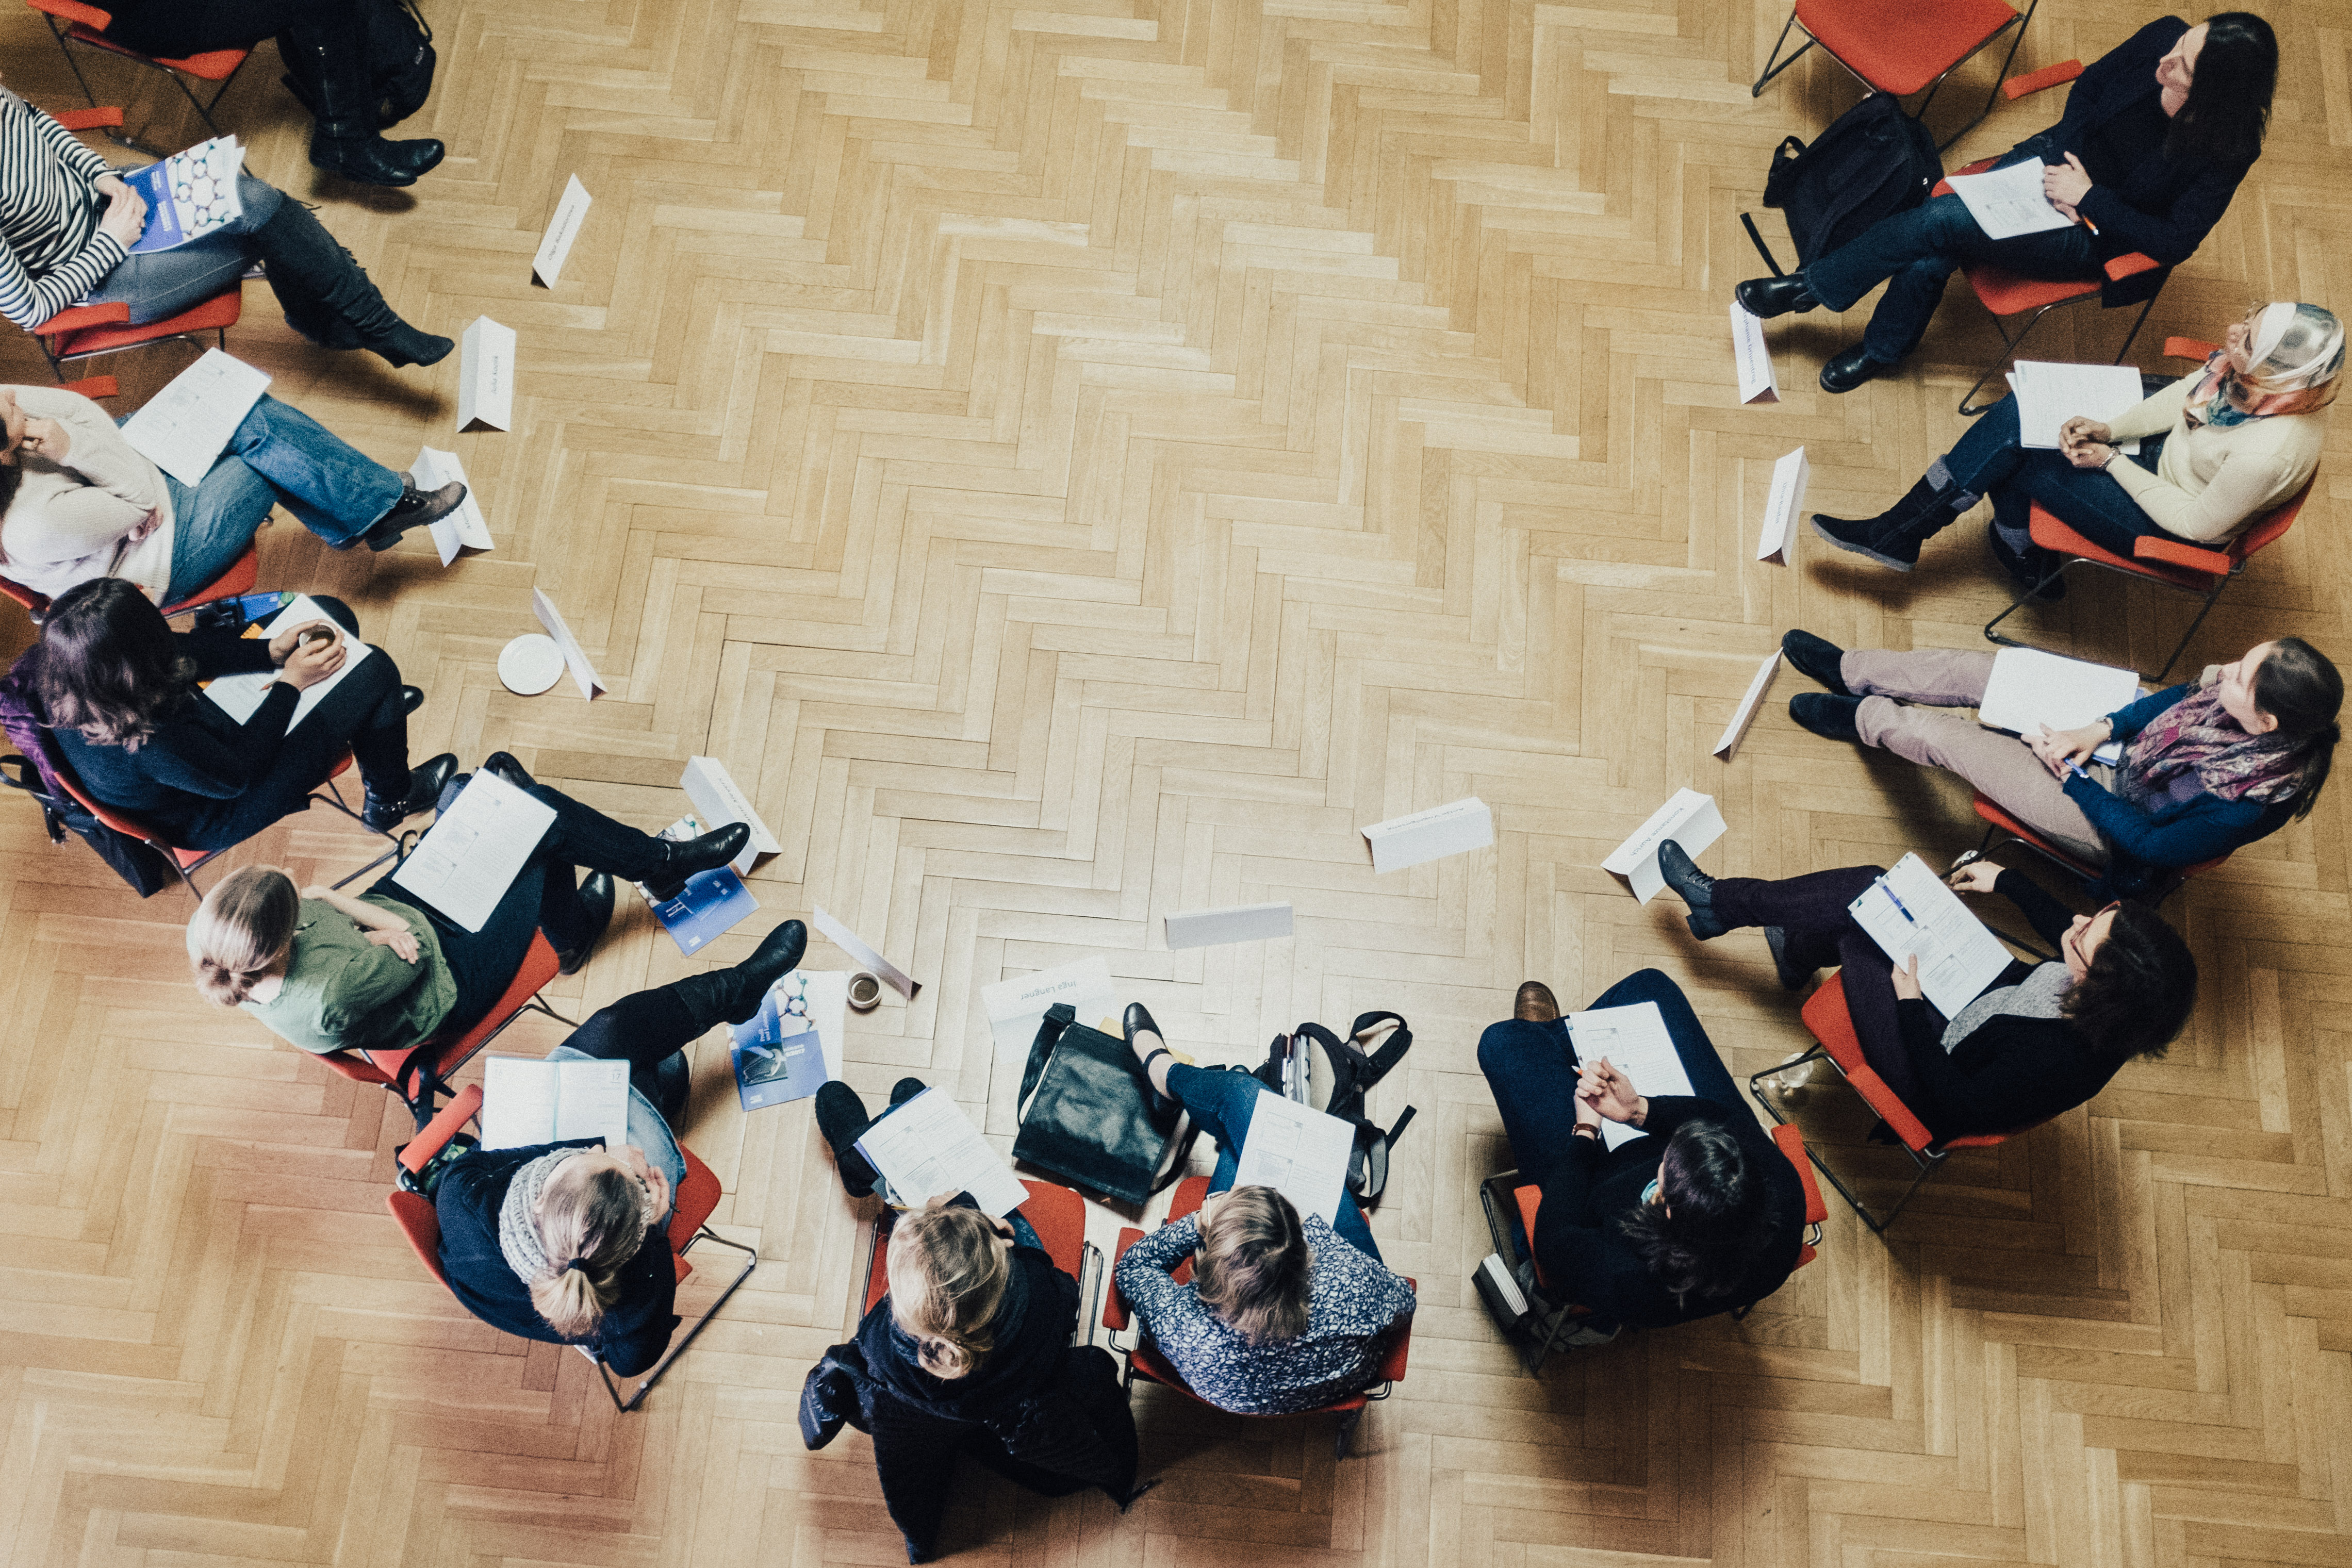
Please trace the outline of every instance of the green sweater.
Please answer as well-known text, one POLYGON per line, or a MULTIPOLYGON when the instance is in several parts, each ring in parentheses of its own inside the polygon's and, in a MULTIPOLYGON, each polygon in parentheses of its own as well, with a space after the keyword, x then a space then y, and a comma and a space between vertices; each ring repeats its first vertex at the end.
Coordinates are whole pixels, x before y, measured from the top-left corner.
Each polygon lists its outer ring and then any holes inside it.
POLYGON ((266 1003, 248 999, 240 1006, 297 1047, 319 1055, 346 1049, 406 1049, 423 1043, 440 1027, 456 1001, 457 988, 432 924, 417 910, 390 898, 369 894, 361 900, 405 920, 418 945, 419 957, 413 965, 385 946, 371 942, 352 919, 325 902, 303 899, 288 972, 279 993, 266 1003))

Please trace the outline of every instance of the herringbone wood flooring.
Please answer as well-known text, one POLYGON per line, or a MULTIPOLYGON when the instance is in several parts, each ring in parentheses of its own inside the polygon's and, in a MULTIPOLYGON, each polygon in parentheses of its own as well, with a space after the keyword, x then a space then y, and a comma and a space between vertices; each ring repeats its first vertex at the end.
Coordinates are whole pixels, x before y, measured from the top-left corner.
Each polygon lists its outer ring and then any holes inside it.
MULTIPOLYGON (((1861 319, 1774 328, 1785 402, 1735 407, 1723 312, 1771 145, 1820 129, 1857 90, 1818 55, 1750 101, 1778 8, 1280 0, 661 4, 430 0, 443 70, 417 131, 449 140, 449 162, 408 194, 315 179, 268 48, 222 106, 264 172, 312 199, 409 317, 448 333, 485 312, 521 333, 514 431, 451 437, 457 363, 404 375, 294 339, 257 286, 231 342, 289 397, 388 462, 429 440, 464 454, 499 545, 444 572, 425 546, 339 558, 283 520, 267 538, 265 583, 342 593, 430 696, 417 750, 514 748, 540 775, 646 825, 672 818, 686 755, 726 758, 784 841, 754 885, 776 915, 824 903, 928 982, 852 1028, 850 1079, 871 1096, 908 1071, 944 1083, 1008 1143, 1016 1076, 992 1062, 980 986, 1094 952, 1197 1053, 1241 1061, 1296 1020, 1401 1009, 1420 1043, 1375 1108, 1422 1107, 1376 1230, 1422 1291, 1411 1375, 1336 1466, 1321 1419, 1241 1422, 1139 1392, 1148 1467, 1169 1479, 1130 1515, 960 1476, 951 1539, 972 1560, 1045 1563, 1805 1563, 2315 1564, 2352 1562, 2352 1051, 2343 793, 2173 901, 2208 977, 2196 1024, 2164 1063, 2134 1065, 2090 1109, 1947 1171, 1883 1245, 1837 1207, 1821 1258, 1750 1318, 1631 1337, 1524 1376, 1465 1283, 1485 1242, 1473 1186, 1508 1159, 1473 1045, 1526 975, 1581 998, 1643 964, 1676 975, 1740 1074, 1803 1042, 1759 943, 1697 945, 1596 869, 1606 850, 1677 785, 1715 792, 1731 825, 1717 868, 1772 875, 1963 844, 1974 824, 1953 788, 1807 737, 1773 704, 1727 768, 1706 751, 1758 659, 1790 624, 1852 643, 1971 645, 2000 599, 1969 528, 1901 580, 1800 546, 1790 569, 1750 559, 1769 463, 1804 442, 1822 507, 1876 509, 1961 428, 1951 404, 1997 341, 1958 287, 1910 375, 1831 400, 1812 374, 1861 319), (492 673, 538 585, 560 601, 613 691, 514 698, 492 673), (1496 809, 1496 849, 1376 879, 1356 829, 1475 791, 1496 809), (1157 934, 1171 909, 1293 899, 1295 939, 1175 955, 1157 934), (529 283, 539 230, 570 172, 597 199, 560 288, 529 283)), ((401 1113, 191 993, 173 892, 144 904, 16 807, 0 809, 7 1050, 0 1057, 0 1533, 9 1564, 729 1564, 898 1561, 863 1438, 805 1455, 793 1416, 804 1368, 851 1321, 864 1215, 842 1197, 802 1107, 743 1117, 706 1041, 688 1139, 726 1180, 719 1222, 764 1263, 641 1415, 615 1418, 580 1359, 488 1331, 424 1276, 383 1212, 401 1113)), ((2347 306, 2352 11, 2268 6, 2288 52, 2270 152, 2139 340, 2214 331, 2251 297, 2347 306)), ((2348 653, 2337 517, 2352 455, 2339 437, 2306 520, 2235 587, 2196 644, 2206 659, 2292 631, 2348 653)), ((2042 622, 2151 662, 2183 622, 2178 604, 2094 585, 2042 622)), ((688 967, 635 910, 556 1004, 576 1015, 688 967)), ((2077 2, 2036 17, 2018 68, 2103 52, 2148 13, 2077 2)), ((339 875, 369 852, 349 824, 318 810, 239 852, 339 875)), ((9 81, 52 108, 77 101, 37 17, 0 16, 9 81)), ((2112 354, 2123 322, 2088 313, 2043 329, 2046 356, 2112 354)), ((1953 162, 2046 124, 2058 105, 2031 99, 1969 135, 1953 162)), ((130 407, 188 357, 171 349, 121 361, 130 407)), ((1991 78, 1980 62, 1935 110, 1949 127, 1991 78)), ((9 379, 45 373, 11 337, 9 379)))

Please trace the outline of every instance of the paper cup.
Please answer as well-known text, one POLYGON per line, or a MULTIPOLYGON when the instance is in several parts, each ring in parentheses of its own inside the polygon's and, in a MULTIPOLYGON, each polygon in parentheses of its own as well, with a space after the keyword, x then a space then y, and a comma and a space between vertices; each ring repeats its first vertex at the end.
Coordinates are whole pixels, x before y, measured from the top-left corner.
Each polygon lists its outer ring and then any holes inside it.
POLYGON ((861 1013, 869 1012, 878 1005, 881 988, 878 979, 870 973, 860 971, 852 976, 847 989, 847 1004, 852 1009, 861 1013))

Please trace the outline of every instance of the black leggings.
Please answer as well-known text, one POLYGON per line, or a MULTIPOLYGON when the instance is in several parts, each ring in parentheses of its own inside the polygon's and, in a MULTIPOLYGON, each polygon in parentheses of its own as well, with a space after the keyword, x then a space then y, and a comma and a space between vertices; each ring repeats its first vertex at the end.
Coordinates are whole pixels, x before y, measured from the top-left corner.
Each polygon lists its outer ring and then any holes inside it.
POLYGON ((596 1059, 629 1061, 632 1085, 658 1107, 663 1103, 656 1074, 660 1065, 716 1025, 728 1021, 717 1004, 721 993, 712 988, 675 984, 634 994, 598 1010, 562 1043, 596 1059))

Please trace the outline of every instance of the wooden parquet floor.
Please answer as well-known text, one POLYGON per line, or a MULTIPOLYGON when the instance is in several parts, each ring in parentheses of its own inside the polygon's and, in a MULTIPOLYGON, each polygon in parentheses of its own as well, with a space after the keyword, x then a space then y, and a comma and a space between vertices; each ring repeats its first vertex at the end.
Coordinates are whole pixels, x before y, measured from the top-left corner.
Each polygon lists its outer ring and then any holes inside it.
MULTIPOLYGON (((945 1084, 1009 1146, 1018 1072, 993 1060, 981 986, 1094 953, 1204 1059, 1253 1059, 1276 1029, 1385 1006, 1412 1016, 1419 1044, 1374 1109, 1421 1108, 1375 1228, 1422 1293, 1410 1375, 1338 1465, 1320 1418, 1245 1422, 1138 1392, 1152 1494, 1130 1514, 959 1474, 950 1541, 961 1561, 1026 1564, 2050 1565, 2352 1563, 2352 1028, 2345 791, 2172 901, 2207 977, 2195 1024, 2164 1062, 2134 1064, 2088 1109, 1945 1171, 1883 1244, 1837 1205, 1820 1259, 1748 1319, 1631 1336, 1526 1376, 1466 1284, 1486 1244, 1474 1185, 1509 1161, 1474 1043, 1528 975, 1580 999, 1644 964, 1676 976, 1740 1075, 1804 1043, 1759 942, 1702 947, 1597 869, 1608 849, 1679 785, 1715 793, 1730 825, 1716 869, 1775 875, 1973 842, 1965 797, 1905 766, 1812 740, 1771 704, 1729 766, 1707 752, 1759 657, 1793 624, 1851 644, 1970 646, 2001 599, 1969 527, 1900 580, 1801 542, 1789 568, 1751 559, 1770 463, 1802 442, 1824 510, 1883 507, 1963 427, 1951 408, 1999 340, 1958 287, 1910 374, 1832 400, 1812 380, 1862 318, 1774 326, 1784 402, 1737 406, 1724 311, 1773 143, 1822 128, 1858 90, 1817 54, 1752 102, 1747 86, 1785 13, 1751 4, 1067 0, 1054 10, 950 0, 430 0, 442 77, 415 131, 449 141, 448 162, 408 193, 316 178, 268 47, 221 107, 261 172, 311 200, 410 318, 448 333, 485 312, 521 334, 514 430, 454 436, 457 362, 404 374, 295 339, 257 284, 230 343, 291 399, 387 462, 453 445, 471 470, 499 548, 442 570, 425 544, 336 557, 284 518, 266 536, 264 584, 342 593, 429 696, 417 752, 515 750, 539 775, 648 827, 677 815, 685 757, 724 758, 784 841, 753 884, 772 916, 824 904, 926 982, 851 1028, 849 1079, 871 1097, 908 1071, 945 1084), (513 697, 493 673, 537 586, 556 597, 612 690, 513 697), (1359 827, 1475 792, 1496 808, 1496 849, 1376 878, 1359 827), (1293 939, 1172 955, 1158 925, 1173 909, 1292 899, 1293 939), (596 199, 559 288, 534 287, 529 257, 569 173, 596 199)), ((582 1359, 478 1324, 421 1271, 383 1210, 403 1114, 192 993, 178 893, 139 903, 93 857, 0 804, 0 1563, 14 1568, 708 1567, 898 1562, 864 1438, 805 1454, 793 1416, 804 1369, 851 1322, 866 1214, 843 1197, 803 1107, 743 1116, 706 1040, 686 1137, 726 1181, 718 1221, 763 1264, 640 1415, 615 1417, 582 1359)), ((2214 333, 2252 297, 2352 307, 2352 5, 2269 5, 2287 54, 2269 151, 2220 228, 2166 290, 2135 356, 2154 370, 2167 332, 2214 333)), ((2340 513, 2352 490, 2352 426, 2340 418, 2311 510, 2228 594, 2191 660, 2293 632, 2350 657, 2340 513)), ((572 1015, 747 948, 741 931, 689 962, 634 907, 590 967, 551 994, 572 1015)), ((2039 624, 2151 664, 2184 622, 2178 603, 2091 584, 2039 624)), ((2079 0, 2036 17, 2018 68, 2104 52, 2151 13, 2079 0)), ((371 852, 350 825, 317 810, 238 852, 339 875, 371 852)), ((50 108, 79 101, 37 16, 0 15, 8 82, 50 108)), ((2112 355, 2126 323, 2092 311, 2042 329, 2046 357, 2112 355)), ((2029 99, 1968 135, 1951 161, 2006 147, 2058 112, 2029 99)), ((190 358, 171 348, 121 360, 128 408, 190 358)), ((1933 117, 1957 126, 1990 63, 1969 67, 1933 117)), ((46 377, 25 339, 5 332, 0 374, 46 377)))

